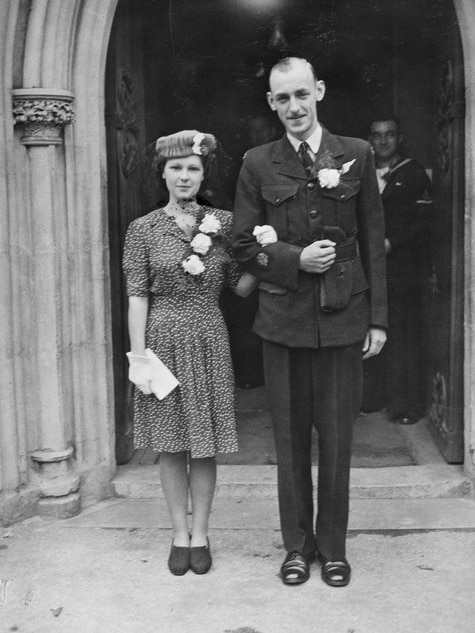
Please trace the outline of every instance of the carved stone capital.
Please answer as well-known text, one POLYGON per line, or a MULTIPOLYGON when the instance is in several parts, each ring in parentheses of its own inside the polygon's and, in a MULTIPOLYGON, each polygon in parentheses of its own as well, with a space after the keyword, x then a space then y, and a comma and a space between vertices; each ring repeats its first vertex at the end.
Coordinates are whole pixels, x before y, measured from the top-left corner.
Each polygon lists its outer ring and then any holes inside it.
POLYGON ((23 132, 20 143, 27 145, 54 145, 63 143, 62 134, 63 127, 74 120, 74 110, 72 104, 74 97, 73 93, 65 90, 40 88, 29 88, 27 89, 16 89, 12 91, 13 101, 13 115, 15 125, 23 126, 23 132))

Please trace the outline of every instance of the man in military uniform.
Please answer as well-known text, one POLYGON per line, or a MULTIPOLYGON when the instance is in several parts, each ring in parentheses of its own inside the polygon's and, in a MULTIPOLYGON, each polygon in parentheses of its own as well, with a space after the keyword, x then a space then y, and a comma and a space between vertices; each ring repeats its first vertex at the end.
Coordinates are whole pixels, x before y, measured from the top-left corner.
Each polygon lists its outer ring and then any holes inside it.
POLYGON ((371 123, 369 140, 374 150, 378 183, 385 213, 385 239, 387 278, 388 314, 390 337, 381 356, 365 363, 363 409, 369 411, 385 407, 390 420, 402 424, 414 424, 422 415, 425 402, 422 352, 423 330, 422 308, 424 285, 424 279, 428 279, 428 217, 432 208, 430 197, 431 184, 423 166, 417 161, 404 155, 402 151, 402 137, 399 120, 395 115, 382 116, 371 123))
POLYGON ((378 354, 385 341, 386 317, 384 225, 371 148, 366 141, 332 135, 317 122, 317 103, 324 97, 325 86, 306 59, 285 58, 271 69, 267 99, 272 110, 276 111, 287 132, 281 139, 247 151, 238 181, 235 203, 234 245, 239 261, 260 279, 259 306, 253 330, 264 339, 264 367, 276 444, 281 527, 287 555, 280 569, 284 584, 300 584, 308 579, 313 558, 319 556, 323 581, 332 586, 343 586, 349 583, 351 571, 345 548, 347 530, 352 429, 360 406, 362 383, 362 358, 378 354), (319 433, 318 507, 315 536, 311 468, 311 436, 313 424, 319 433), (253 235, 256 226, 271 225, 278 239, 273 244, 260 241, 253 235))

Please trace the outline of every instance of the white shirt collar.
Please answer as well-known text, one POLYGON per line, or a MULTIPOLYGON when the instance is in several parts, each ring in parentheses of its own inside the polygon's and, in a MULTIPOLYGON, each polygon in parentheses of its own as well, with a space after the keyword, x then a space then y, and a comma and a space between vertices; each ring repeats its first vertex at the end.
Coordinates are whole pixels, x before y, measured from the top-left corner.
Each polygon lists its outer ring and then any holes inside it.
MULTIPOLYGON (((313 133, 306 141, 310 148, 310 149, 315 156, 319 149, 321 143, 322 133, 322 128, 319 124, 317 128, 313 133)), ((287 138, 294 148, 297 153, 302 141, 287 133, 287 138)))

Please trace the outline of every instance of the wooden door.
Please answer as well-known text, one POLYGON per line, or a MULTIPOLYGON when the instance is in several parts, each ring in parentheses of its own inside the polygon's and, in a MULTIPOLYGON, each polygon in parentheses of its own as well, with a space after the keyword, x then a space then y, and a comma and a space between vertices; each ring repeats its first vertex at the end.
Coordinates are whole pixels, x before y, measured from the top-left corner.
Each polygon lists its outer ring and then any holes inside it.
POLYGON ((118 5, 109 45, 106 72, 106 119, 110 262, 115 403, 116 427, 116 459, 119 464, 127 462, 133 453, 132 399, 132 387, 127 378, 128 364, 125 354, 129 349, 127 330, 127 300, 121 264, 123 246, 126 230, 131 221, 149 211, 149 173, 146 168, 147 158, 145 133, 143 52, 142 31, 143 11, 139 11, 133 0, 121 0, 118 5))
POLYGON ((430 329, 429 364, 431 377, 429 401, 429 418, 431 431, 445 459, 451 463, 463 462, 463 329, 464 277, 463 270, 464 248, 463 228, 464 224, 464 120, 465 114, 463 60, 460 34, 452 10, 444 22, 446 30, 441 31, 441 56, 437 64, 436 75, 438 79, 436 124, 438 133, 437 154, 434 164, 434 215, 431 235, 432 257, 432 273, 430 279, 430 329))

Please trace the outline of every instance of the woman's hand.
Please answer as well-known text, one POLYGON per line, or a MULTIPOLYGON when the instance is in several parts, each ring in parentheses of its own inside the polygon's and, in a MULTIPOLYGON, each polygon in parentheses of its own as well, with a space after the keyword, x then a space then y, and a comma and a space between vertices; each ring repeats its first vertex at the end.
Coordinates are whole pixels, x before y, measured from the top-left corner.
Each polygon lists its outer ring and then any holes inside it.
POLYGON ((151 379, 150 360, 148 357, 140 355, 136 355, 129 351, 126 355, 127 355, 130 365, 128 375, 129 380, 145 394, 151 394, 152 392, 150 384, 151 379))
POLYGON ((261 246, 265 246, 269 244, 274 243, 278 241, 278 237, 276 231, 272 226, 268 225, 258 225, 254 227, 253 234, 256 238, 256 240, 261 246))

